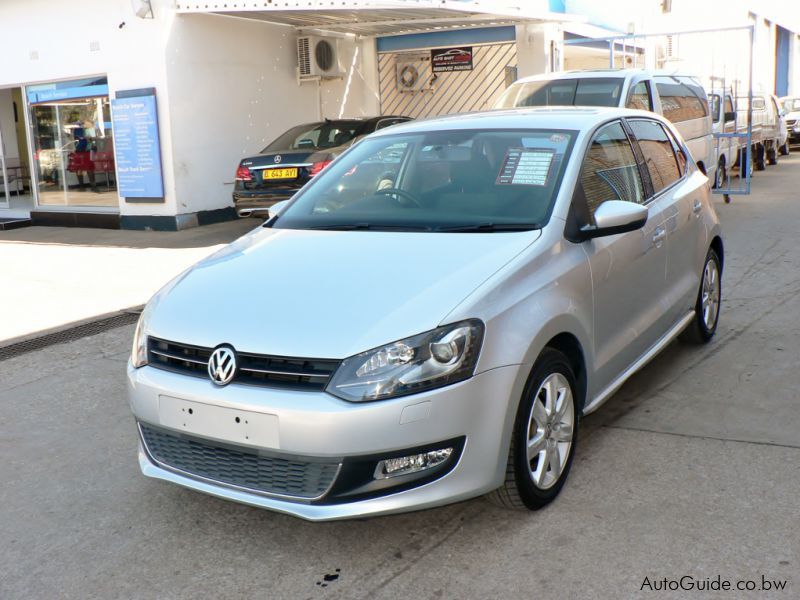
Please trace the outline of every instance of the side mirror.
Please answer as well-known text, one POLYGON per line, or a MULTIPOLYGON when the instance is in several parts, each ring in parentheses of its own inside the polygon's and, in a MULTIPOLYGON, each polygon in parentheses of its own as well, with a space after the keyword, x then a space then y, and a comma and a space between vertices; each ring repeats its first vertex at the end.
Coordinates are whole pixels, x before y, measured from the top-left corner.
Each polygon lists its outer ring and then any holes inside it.
POLYGON ((633 202, 617 200, 609 200, 604 202, 595 210, 594 217, 596 225, 583 226, 580 230, 580 236, 584 240, 613 235, 637 230, 644 226, 648 217, 648 211, 647 207, 633 202))
POLYGON ((725 112, 724 115, 724 120, 725 122, 734 121, 736 120, 736 114, 733 110, 729 112, 725 112))

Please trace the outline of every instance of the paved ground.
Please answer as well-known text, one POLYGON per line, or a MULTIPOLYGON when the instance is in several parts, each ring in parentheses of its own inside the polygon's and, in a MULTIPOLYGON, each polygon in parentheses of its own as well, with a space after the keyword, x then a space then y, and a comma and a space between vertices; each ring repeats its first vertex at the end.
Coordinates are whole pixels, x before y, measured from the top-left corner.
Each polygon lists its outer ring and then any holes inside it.
POLYGON ((48 227, 33 227, 0 232, 0 341, 25 337, 33 333, 144 303, 161 286, 193 263, 257 225, 257 221, 248 219, 177 232, 151 232, 48 227))
POLYGON ((537 514, 509 513, 478 500, 418 513, 349 522, 315 524, 218 500, 139 476, 135 455, 136 435, 123 393, 123 375, 132 327, 123 327, 64 346, 55 346, 0 363, 0 598, 614 598, 639 596, 644 579, 716 578, 735 580, 789 579, 787 591, 727 596, 793 598, 800 596, 800 391, 797 356, 800 349, 800 294, 798 228, 800 221, 800 153, 755 178, 753 196, 718 206, 727 233, 726 300, 717 339, 704 349, 676 344, 621 389, 599 412, 586 419, 570 480, 557 502, 537 514))

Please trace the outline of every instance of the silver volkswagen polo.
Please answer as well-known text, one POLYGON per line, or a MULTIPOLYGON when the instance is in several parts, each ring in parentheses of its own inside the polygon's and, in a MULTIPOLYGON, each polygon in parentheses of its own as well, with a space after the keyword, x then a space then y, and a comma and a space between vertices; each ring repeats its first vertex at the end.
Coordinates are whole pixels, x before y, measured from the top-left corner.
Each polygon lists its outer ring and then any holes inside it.
POLYGON ((651 113, 614 108, 543 108, 479 113, 408 123, 371 135, 349 150, 258 228, 180 275, 152 298, 137 325, 128 375, 130 401, 140 436, 139 463, 144 474, 213 495, 314 520, 383 514, 436 506, 485 494, 506 507, 536 509, 555 499, 570 472, 581 417, 599 407, 622 383, 680 334, 701 343, 714 336, 720 308, 723 244, 706 177, 698 171, 678 134, 666 120, 651 113))

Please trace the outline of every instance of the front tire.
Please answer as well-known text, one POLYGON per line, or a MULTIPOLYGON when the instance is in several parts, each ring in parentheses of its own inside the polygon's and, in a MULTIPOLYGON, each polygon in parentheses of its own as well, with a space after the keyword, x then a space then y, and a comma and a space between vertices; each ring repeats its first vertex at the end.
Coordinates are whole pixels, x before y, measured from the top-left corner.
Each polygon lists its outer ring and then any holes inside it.
POLYGON ((715 175, 715 179, 714 188, 719 189, 726 185, 727 181, 727 174, 726 165, 724 157, 720 157, 715 175))
POLYGON ((490 501, 505 508, 537 510, 547 505, 558 495, 567 478, 574 456, 579 420, 576 379, 569 362, 563 353, 546 347, 534 365, 522 396, 513 429, 506 471, 506 479, 502 486, 488 495, 490 501))
POLYGON ((720 259, 716 251, 711 247, 707 254, 701 279, 695 310, 694 318, 681 337, 685 341, 698 344, 703 344, 709 342, 716 332, 718 322, 722 296, 721 274, 722 272, 720 259))

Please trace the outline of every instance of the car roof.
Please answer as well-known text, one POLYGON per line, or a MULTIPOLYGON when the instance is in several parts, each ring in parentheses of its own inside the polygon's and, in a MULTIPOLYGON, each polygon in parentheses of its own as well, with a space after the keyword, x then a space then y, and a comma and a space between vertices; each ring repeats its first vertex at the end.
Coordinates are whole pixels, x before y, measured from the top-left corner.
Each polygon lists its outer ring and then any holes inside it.
POLYGON ((514 83, 524 83, 536 81, 543 81, 569 79, 584 78, 626 78, 639 75, 662 76, 670 76, 691 77, 696 78, 696 75, 679 71, 659 70, 650 70, 642 68, 628 68, 624 69, 594 69, 565 71, 535 75, 519 79, 514 83))
POLYGON ((405 134, 452 130, 481 129, 528 129, 585 130, 616 117, 644 117, 664 121, 660 116, 653 112, 613 107, 563 107, 549 106, 501 109, 443 116, 411 121, 393 126, 389 129, 377 132, 374 136, 405 134))
POLYGON ((398 118, 411 119, 411 117, 400 115, 379 115, 375 116, 362 116, 322 119, 317 121, 313 121, 296 125, 299 126, 309 126, 327 123, 348 122, 361 122, 365 123, 375 121, 392 118, 398 118))

